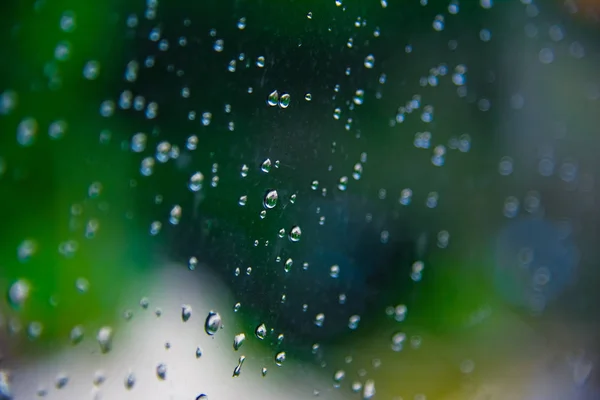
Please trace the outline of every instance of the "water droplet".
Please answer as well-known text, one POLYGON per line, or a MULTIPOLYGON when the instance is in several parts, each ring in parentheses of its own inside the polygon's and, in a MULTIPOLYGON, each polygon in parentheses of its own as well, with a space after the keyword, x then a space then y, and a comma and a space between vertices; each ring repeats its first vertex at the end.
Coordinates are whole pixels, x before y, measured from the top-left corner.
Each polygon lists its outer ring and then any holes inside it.
POLYGON ((98 333, 96 338, 100 347, 101 353, 106 353, 110 351, 112 347, 112 328, 106 326, 99 329, 98 333))
POLYGON ((240 333, 234 336, 233 347, 235 351, 239 350, 239 349, 243 344, 245 340, 246 337, 244 333, 240 333))
POLYGON ((364 61, 364 66, 369 69, 374 68, 375 58, 372 54, 368 54, 370 55, 367 55, 364 61))
POLYGON ((245 356, 241 355, 238 361, 238 362, 237 366, 234 369, 232 377, 238 377, 241 373, 241 369, 243 364, 245 360, 245 356))
POLYGON ((261 370, 261 374, 264 378, 266 376, 268 371, 266 367, 263 367, 261 370))
POLYGON ((264 323, 262 323, 256 328, 255 333, 256 337, 261 340, 262 340, 266 337, 267 331, 267 329, 264 323))
POLYGON ((332 265, 330 268, 330 276, 333 278, 338 278, 339 276, 340 269, 339 265, 335 264, 337 265, 332 265))
POLYGON ((40 337, 42 333, 43 329, 43 326, 40 322, 36 321, 32 321, 28 326, 27 330, 27 334, 30 340, 34 340, 40 337))
POLYGON ((363 400, 368 400, 372 399, 375 395, 376 391, 375 388, 375 384, 374 380, 370 379, 365 382, 363 389, 363 400))
POLYGON ((246 25, 246 19, 245 17, 241 17, 238 21, 237 25, 238 29, 243 30, 245 29, 246 25))
POLYGON ((274 208, 277 204, 278 200, 278 194, 276 190, 269 190, 266 194, 264 198, 263 204, 265 208, 270 209, 274 208))
POLYGON ((222 52, 224 49, 224 40, 220 39, 218 39, 214 42, 213 47, 213 49, 217 52, 222 52))
POLYGON ((201 347, 199 345, 196 349, 195 354, 196 358, 200 358, 202 356, 203 352, 201 347))
POLYGON ((291 271, 291 268, 293 264, 293 260, 290 258, 289 258, 285 261, 284 266, 284 270, 286 273, 291 271))
POLYGON ((30 286, 28 282, 24 280, 20 279, 12 284, 9 289, 8 294, 8 298, 10 303, 12 307, 17 308, 21 308, 29 297, 30 290, 30 286))
POLYGON ((86 79, 90 80, 94 80, 97 79, 100 73, 100 64, 98 61, 94 60, 89 60, 85 65, 83 71, 83 75, 86 79))
POLYGON ((279 101, 279 94, 277 90, 275 90, 268 95, 267 103, 268 105, 273 107, 278 105, 279 101))
POLYGON ((248 199, 247 195, 243 195, 239 197, 238 204, 241 206, 245 206, 247 203, 247 199, 248 199))
MULTIPOLYGON (((196 257, 190 257, 190 258, 188 262, 188 269, 191 271, 195 270, 198 264, 198 261, 196 257)), ((191 312, 191 309, 190 310, 191 312)))
POLYGON ((221 316, 217 313, 213 311, 210 311, 206 319, 205 324, 205 332, 209 335, 211 336, 215 334, 222 326, 222 321, 221 316))
POLYGON ((195 192, 199 191, 202 187, 203 181, 204 181, 204 177, 202 173, 200 172, 195 172, 190 178, 188 186, 191 191, 195 192))
POLYGON ((354 96, 353 95, 353 100, 354 104, 358 105, 362 105, 364 102, 364 90, 360 89, 357 89, 354 96))
POLYGON ((243 164, 241 168, 240 174, 243 178, 247 177, 249 169, 249 167, 245 164, 243 164))
POLYGON ((187 322, 190 318, 192 314, 192 309, 190 305, 185 304, 181 306, 182 309, 181 314, 182 320, 183 322, 187 322))
POLYGON ((294 242, 298 242, 300 240, 302 232, 301 233, 301 228, 298 226, 293 226, 288 235, 290 241, 294 242))
POLYGON ((316 326, 321 327, 323 326, 325 318, 325 314, 324 313, 320 313, 315 316, 314 323, 316 326))
POLYGON ((361 319, 359 315, 352 315, 349 319, 348 327, 352 330, 358 329, 357 328, 361 319))
POLYGON ((157 377, 161 380, 165 380, 166 379, 167 367, 164 363, 161 363, 157 365, 156 369, 156 373, 157 377))
POLYGON ((61 374, 56 378, 55 382, 55 386, 57 389, 61 389, 65 387, 68 383, 69 382, 69 378, 67 375, 61 374))
POLYGON ((70 340, 73 345, 75 345, 79 343, 83 340, 84 334, 84 328, 80 325, 78 325, 73 328, 72 329, 69 335, 70 340))
POLYGON ((284 351, 280 351, 282 352, 277 353, 274 360, 275 360, 275 364, 278 366, 282 366, 282 365, 286 358, 286 354, 284 351))
POLYGON ((289 104, 290 106, 291 97, 289 94, 285 93, 280 97, 279 102, 279 107, 283 109, 288 108, 289 104))
POLYGON ((140 305, 143 309, 147 309, 149 305, 149 299, 147 297, 143 297, 140 301, 140 305))
POLYGON ((398 352, 402 350, 403 346, 404 343, 406 339, 406 335, 402 332, 397 332, 399 333, 395 333, 392 337, 391 346, 392 350, 398 352))
POLYGON ((197 396, 195 400, 208 400, 208 396, 205 394, 201 394, 197 396))
POLYGON ((261 170, 262 172, 269 173, 271 169, 272 165, 272 163, 270 159, 268 158, 264 160, 261 165, 261 170))
POLYGON ((33 118, 28 117, 22 120, 19 124, 17 128, 17 141, 20 146, 27 147, 33 145, 35 141, 38 130, 38 122, 33 118))
POLYGON ((345 371, 343 370, 339 370, 334 373, 333 379, 336 384, 339 384, 345 377, 345 371))
POLYGON ((342 176, 339 180, 339 181, 337 186, 340 191, 345 191, 347 188, 348 181, 348 177, 346 176, 342 176))
POLYGON ((128 390, 132 389, 135 384, 136 380, 136 378, 134 374, 130 372, 126 377, 124 383, 127 390, 128 388, 128 390))

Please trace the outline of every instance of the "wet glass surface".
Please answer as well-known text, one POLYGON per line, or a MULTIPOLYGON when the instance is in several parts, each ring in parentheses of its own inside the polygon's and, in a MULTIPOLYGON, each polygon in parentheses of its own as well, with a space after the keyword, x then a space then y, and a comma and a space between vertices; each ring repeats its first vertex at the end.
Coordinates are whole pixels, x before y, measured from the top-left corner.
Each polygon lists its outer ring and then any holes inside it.
POLYGON ((0 400, 11 399, 326 399, 452 400, 456 399, 591 400, 600 397, 598 382, 598 187, 600 73, 600 4, 593 0, 541 1, 328 0, 122 1, 90 2, 39 0, 6 3, 0 15, 0 239, 0 400))

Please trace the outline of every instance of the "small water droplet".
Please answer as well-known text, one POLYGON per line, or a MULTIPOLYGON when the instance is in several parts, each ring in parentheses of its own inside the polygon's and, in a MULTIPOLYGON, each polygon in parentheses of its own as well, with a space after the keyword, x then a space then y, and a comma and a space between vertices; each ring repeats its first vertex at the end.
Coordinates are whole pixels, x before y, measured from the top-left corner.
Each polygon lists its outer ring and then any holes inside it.
POLYGON ((315 316, 314 323, 316 326, 321 327, 323 326, 325 318, 325 314, 324 313, 320 313, 315 316))
POLYGON ((339 276, 340 269, 339 265, 332 265, 330 268, 330 276, 333 278, 338 278, 339 276))
POLYGON ((196 349, 195 354, 196 358, 200 358, 202 356, 203 352, 201 347, 199 345, 196 349))
POLYGON ((372 399, 375 395, 376 391, 375 388, 375 384, 374 380, 370 379, 365 382, 363 389, 363 400, 368 400, 372 399))
POLYGON ((192 314, 192 309, 190 305, 185 304, 181 306, 182 309, 181 314, 182 320, 183 322, 187 322, 190 318, 192 314))
POLYGON ((21 308, 29 297, 30 290, 30 286, 28 282, 22 279, 19 279, 12 284, 9 289, 8 294, 8 298, 11 305, 15 308, 21 308))
POLYGON ((129 373, 126 377, 124 382, 126 389, 130 390, 131 389, 132 389, 135 384, 136 380, 136 379, 135 375, 133 373, 129 373))
POLYGON ((200 172, 195 172, 190 178, 188 186, 191 191, 196 192, 200 190, 204 181, 204 177, 202 173, 200 172))
POLYGON ((76 325, 78 326, 73 327, 70 333, 69 337, 72 344, 75 345, 79 343, 83 340, 84 334, 84 328, 80 325, 76 325))
POLYGON ((67 385, 69 381, 69 377, 67 375, 61 374, 56 378, 55 383, 55 387, 58 389, 62 389, 67 385))
POLYGON ((266 376, 268 371, 266 367, 263 367, 261 370, 261 374, 264 378, 266 376))
POLYGON ((275 360, 275 364, 278 366, 282 366, 282 365, 286 358, 286 354, 284 351, 280 351, 282 352, 277 353, 274 360, 275 360))
POLYGON ((268 105, 274 107, 275 105, 276 107, 279 102, 279 94, 277 90, 275 90, 268 95, 267 103, 268 105))
POLYGON ((246 337, 244 333, 240 333, 234 336, 233 347, 235 351, 239 350, 239 349, 243 344, 245 340, 246 337))
POLYGON ((290 258, 289 258, 285 261, 284 266, 284 270, 286 273, 290 271, 293 264, 293 260, 290 258))
POLYGON ((112 329, 107 326, 103 326, 98 332, 96 338, 100 347, 101 353, 107 353, 111 350, 112 346, 112 329))
POLYGON ((375 58, 372 54, 368 54, 370 55, 367 55, 364 61, 364 66, 369 69, 374 68, 375 58))
POLYGON ((248 199, 247 195, 243 195, 239 197, 238 204, 241 206, 245 206, 247 203, 247 199, 248 199))
POLYGON ((283 93, 279 100, 279 107, 283 109, 288 108, 288 105, 289 107, 291 100, 291 96, 287 93, 283 93))
POLYGON ((245 360, 245 356, 241 355, 238 361, 238 362, 237 366, 234 369, 232 377, 238 377, 241 373, 241 369, 243 364, 245 360))
POLYGON ((272 165, 272 163, 270 159, 268 158, 264 160, 261 165, 261 170, 262 172, 269 173, 271 169, 272 165))
POLYGON ((339 384, 345 377, 345 371, 343 370, 339 370, 334 373, 333 379, 336 384, 339 384))
POLYGON ((161 363, 157 365, 156 369, 156 373, 157 377, 161 380, 165 380, 166 379, 167 367, 164 363, 161 363))
POLYGON ((392 350, 398 352, 402 350, 403 346, 404 343, 406 339, 406 335, 402 332, 397 332, 399 333, 395 333, 392 337, 392 341, 391 346, 392 350))
POLYGON ((359 315, 352 315, 349 319, 348 327, 352 330, 358 329, 357 328, 361 319, 359 315))

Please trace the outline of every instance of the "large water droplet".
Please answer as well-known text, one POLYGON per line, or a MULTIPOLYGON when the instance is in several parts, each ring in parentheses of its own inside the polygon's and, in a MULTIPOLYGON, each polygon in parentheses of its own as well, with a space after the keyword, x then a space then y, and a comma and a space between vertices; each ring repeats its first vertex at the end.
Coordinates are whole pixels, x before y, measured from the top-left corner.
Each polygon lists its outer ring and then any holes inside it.
POLYGON ((298 226, 293 226, 289 233, 289 237, 290 241, 294 242, 298 242, 300 240, 302 232, 301 233, 301 228, 298 226))
POLYGON ((278 194, 276 190, 271 190, 266 193, 266 194, 264 198, 263 204, 265 208, 270 209, 274 208, 276 206, 278 199, 278 194))
POLYGON ((222 325, 222 321, 221 317, 218 312, 210 311, 206 319, 205 324, 205 332, 209 335, 213 335, 220 329, 222 325))

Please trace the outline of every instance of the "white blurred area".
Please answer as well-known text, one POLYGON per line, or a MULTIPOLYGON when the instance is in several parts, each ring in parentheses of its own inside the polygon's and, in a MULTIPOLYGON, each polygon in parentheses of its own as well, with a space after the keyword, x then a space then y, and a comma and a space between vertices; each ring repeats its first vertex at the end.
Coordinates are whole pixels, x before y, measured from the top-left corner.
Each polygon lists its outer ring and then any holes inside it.
POLYGON ((282 366, 278 367, 274 361, 275 353, 285 349, 285 341, 280 347, 269 350, 251 331, 242 331, 232 307, 235 303, 224 286, 200 264, 193 273, 183 265, 166 265, 150 276, 142 277, 148 284, 137 284, 146 290, 132 289, 121 308, 134 311, 130 321, 114 321, 112 351, 102 354, 94 332, 86 332, 84 341, 75 346, 69 346, 54 353, 27 360, 19 359, 17 364, 11 365, 11 388, 15 400, 38 398, 38 390, 47 390, 44 399, 53 400, 89 399, 100 400, 140 399, 193 400, 202 393, 209 399, 300 399, 314 398, 315 390, 326 399, 345 398, 340 391, 334 391, 330 377, 326 377, 313 366, 302 365, 288 356, 282 366), (218 311, 223 321, 223 328, 211 337, 204 330, 205 320, 210 310, 218 311), (238 351, 233 350, 233 337, 240 332, 245 332, 246 340, 238 351), (187 322, 182 322, 181 309, 183 303, 192 306, 192 316, 187 322), (241 355, 246 356, 239 377, 231 377, 241 355), (167 366, 166 379, 158 379, 156 368, 161 362, 167 366), (62 376, 68 377, 68 383, 61 389, 56 388, 56 380, 62 376), (131 372, 135 377, 135 383, 131 389, 126 389, 125 381, 131 372), (148 297, 149 305, 146 310, 139 305, 141 297, 148 297), (197 359, 196 350, 200 345, 203 355, 197 359), (262 376, 262 367, 268 368, 266 376, 262 376), (104 377, 104 382, 98 383, 98 376, 104 377), (156 314, 156 308, 161 310, 160 318, 156 314))

